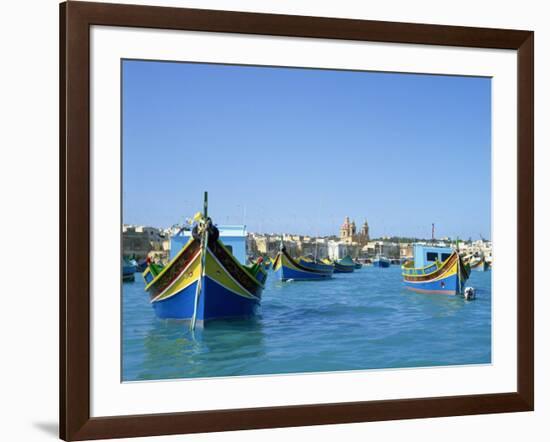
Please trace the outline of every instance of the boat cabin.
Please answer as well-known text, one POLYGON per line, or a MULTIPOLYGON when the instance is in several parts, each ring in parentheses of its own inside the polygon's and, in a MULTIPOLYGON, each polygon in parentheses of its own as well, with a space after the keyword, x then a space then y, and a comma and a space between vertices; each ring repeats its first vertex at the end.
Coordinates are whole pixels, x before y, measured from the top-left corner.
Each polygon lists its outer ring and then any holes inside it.
MULTIPOLYGON (((247 233, 245 225, 216 225, 220 234, 220 239, 228 250, 234 255, 241 264, 246 264, 247 256, 246 243, 247 233)), ((171 245, 170 250, 170 259, 173 259, 181 249, 189 240, 191 236, 191 230, 185 230, 173 236, 172 236, 170 241, 171 245)))
POLYGON ((415 244, 413 249, 414 253, 414 268, 423 268, 428 266, 436 262, 442 263, 450 257, 454 250, 449 247, 439 247, 417 244, 415 244))

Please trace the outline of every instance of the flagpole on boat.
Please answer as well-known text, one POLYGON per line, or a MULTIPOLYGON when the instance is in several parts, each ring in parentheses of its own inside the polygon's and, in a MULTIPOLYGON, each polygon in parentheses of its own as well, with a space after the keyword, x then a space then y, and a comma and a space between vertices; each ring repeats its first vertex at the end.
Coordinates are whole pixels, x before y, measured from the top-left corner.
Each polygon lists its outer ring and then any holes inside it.
POLYGON ((456 245, 457 263, 458 283, 458 288, 459 294, 462 292, 461 283, 462 268, 461 264, 461 260, 459 252, 459 241, 457 236, 456 245))
POLYGON ((206 250, 208 242, 208 192, 204 191, 203 222, 201 236, 201 263, 200 276, 198 281, 195 296, 193 313, 190 330, 194 331, 196 324, 196 320, 200 295, 202 289, 203 281, 205 276, 206 258, 206 250))

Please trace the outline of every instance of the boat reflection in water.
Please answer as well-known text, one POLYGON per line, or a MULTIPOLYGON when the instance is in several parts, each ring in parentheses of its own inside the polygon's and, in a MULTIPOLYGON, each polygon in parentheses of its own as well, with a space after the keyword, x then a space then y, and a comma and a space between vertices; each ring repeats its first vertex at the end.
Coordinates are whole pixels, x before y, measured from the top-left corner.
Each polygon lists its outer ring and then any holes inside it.
POLYGON ((262 361, 265 357, 264 328, 259 316, 248 319, 231 319, 212 321, 208 323, 208 327, 198 328, 192 331, 180 320, 155 321, 152 328, 145 337, 143 345, 145 350, 140 356, 144 358, 140 364, 136 364, 137 371, 133 374, 136 380, 157 379, 198 378, 202 377, 227 376, 254 374, 258 369, 257 364, 250 364, 250 361, 262 361), (211 367, 216 367, 214 374, 211 367))

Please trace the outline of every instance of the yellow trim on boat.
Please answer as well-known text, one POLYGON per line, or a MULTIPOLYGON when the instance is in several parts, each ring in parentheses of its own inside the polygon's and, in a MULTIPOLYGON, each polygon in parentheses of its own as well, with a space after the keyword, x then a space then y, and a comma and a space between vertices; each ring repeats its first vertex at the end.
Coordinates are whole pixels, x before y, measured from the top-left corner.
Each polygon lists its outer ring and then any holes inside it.
MULTIPOLYGON (((248 271, 249 267, 245 265, 240 263, 240 261, 236 258, 234 256, 225 246, 222 241, 218 240, 217 243, 222 246, 222 247, 236 264, 243 269, 249 278, 263 289, 266 286, 260 282, 257 278, 248 271)), ((258 270, 265 274, 267 274, 267 272, 260 266, 258 270)))
POLYGON ((456 253, 457 252, 453 252, 444 262, 437 261, 433 263, 423 267, 415 268, 414 265, 414 260, 408 261, 401 266, 402 269, 420 271, 424 272, 427 269, 436 265, 436 269, 430 273, 412 274, 406 273, 402 273, 402 275, 407 276, 427 276, 436 272, 440 270, 449 260, 453 258, 456 253))
MULTIPOLYGON (((189 241, 185 244, 175 257, 164 267, 161 271, 150 283, 146 285, 145 290, 146 291, 164 274, 179 257, 189 246, 194 239, 190 237, 189 241)), ((149 270, 148 267, 147 270, 149 270)))
POLYGON ((200 278, 201 272, 201 267, 200 252, 198 252, 189 264, 189 265, 185 267, 177 278, 162 292, 150 301, 153 302, 163 300, 168 298, 178 293, 196 282, 200 278))
POLYGON ((259 299, 249 292, 236 280, 228 272, 208 248, 206 258, 206 268, 205 275, 228 290, 238 295, 251 299, 259 299))
POLYGON ((297 267, 290 261, 288 259, 284 253, 282 253, 281 256, 281 264, 285 266, 286 267, 293 269, 293 270, 302 271, 302 269, 300 269, 297 267), (284 261, 284 262, 282 261, 283 259, 284 261))
POLYGON ((273 271, 278 271, 281 267, 282 266, 281 257, 282 253, 280 252, 278 252, 278 253, 274 259, 273 260, 273 271))

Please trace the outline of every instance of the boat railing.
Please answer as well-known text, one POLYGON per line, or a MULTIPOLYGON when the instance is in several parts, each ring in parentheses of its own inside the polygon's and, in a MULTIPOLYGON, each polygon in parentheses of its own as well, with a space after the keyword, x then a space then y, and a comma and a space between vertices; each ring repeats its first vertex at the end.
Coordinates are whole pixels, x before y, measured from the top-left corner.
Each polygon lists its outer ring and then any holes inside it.
POLYGON ((410 275, 424 275, 432 273, 437 270, 442 266, 440 265, 434 264, 430 265, 430 266, 422 268, 416 268, 404 267, 403 265, 402 270, 403 274, 410 275))
POLYGON ((402 265, 402 275, 424 275, 432 273, 436 271, 445 265, 453 256, 452 254, 443 262, 437 261, 422 268, 414 268, 414 262, 408 262, 402 265))

